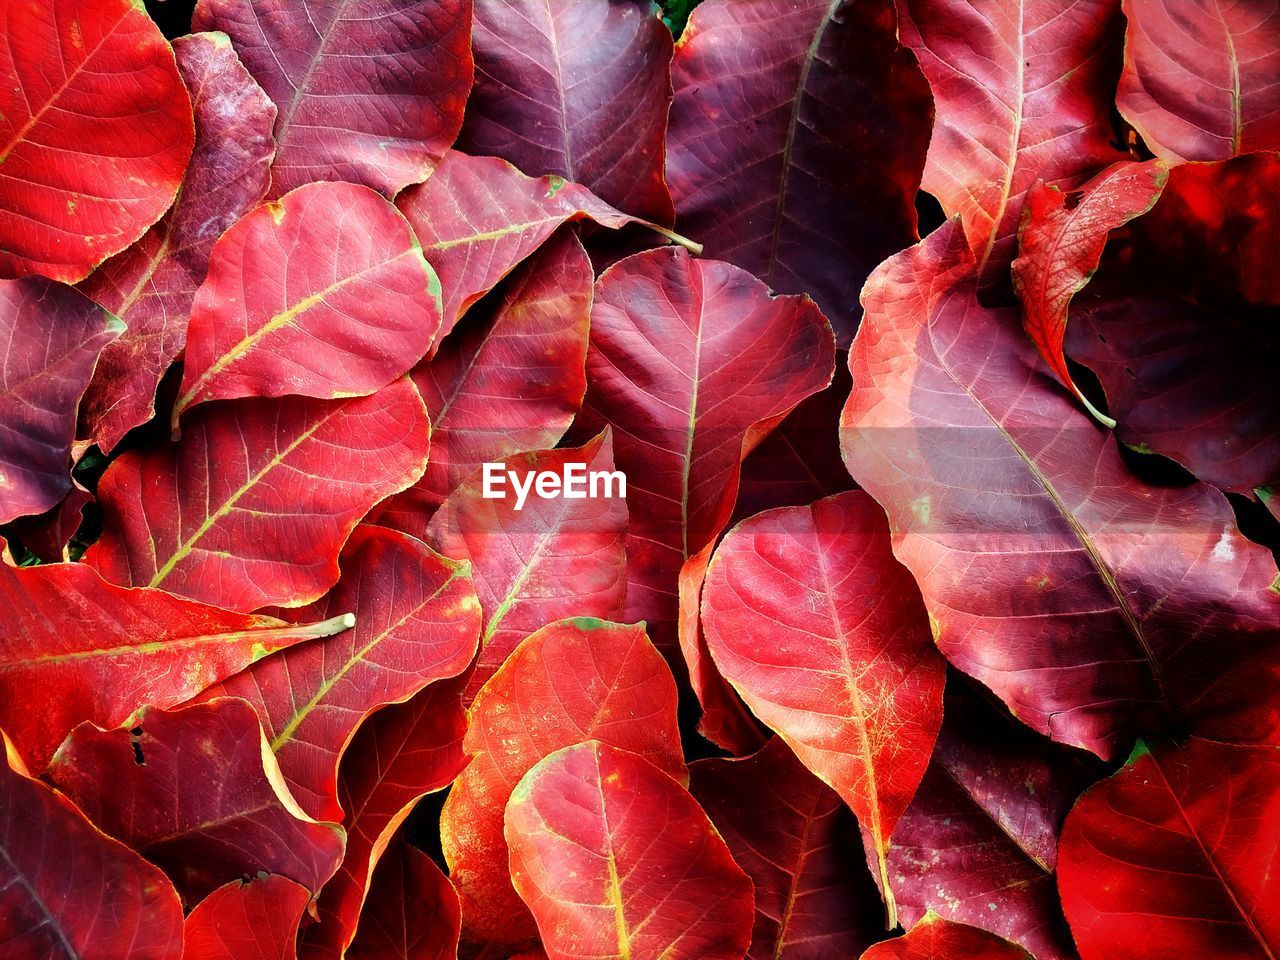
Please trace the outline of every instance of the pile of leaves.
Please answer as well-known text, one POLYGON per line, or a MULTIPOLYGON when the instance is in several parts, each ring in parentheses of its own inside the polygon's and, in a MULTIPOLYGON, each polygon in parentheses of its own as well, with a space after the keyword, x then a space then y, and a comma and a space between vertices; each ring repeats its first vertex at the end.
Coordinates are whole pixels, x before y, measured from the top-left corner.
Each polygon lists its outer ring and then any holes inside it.
POLYGON ((0 598, 0 955, 13 960, 427 960, 433 958, 1240 960, 1280 956, 1280 523, 1280 4, 1263 0, 709 0, 690 10, 622 0, 209 0, 154 5, 165 31, 138 0, 0 0, 0 598), (626 497, 486 497, 482 466, 525 479, 574 466, 627 476, 626 497))

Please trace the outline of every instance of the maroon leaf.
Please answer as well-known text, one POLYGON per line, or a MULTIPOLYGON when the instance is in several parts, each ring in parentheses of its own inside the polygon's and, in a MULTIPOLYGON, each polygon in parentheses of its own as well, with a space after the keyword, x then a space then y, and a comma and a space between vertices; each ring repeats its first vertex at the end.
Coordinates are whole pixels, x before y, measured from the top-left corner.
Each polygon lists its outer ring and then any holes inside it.
POLYGON ((614 229, 636 221, 600 200, 586 188, 557 176, 529 177, 499 158, 472 157, 450 150, 428 182, 411 188, 397 198, 397 205, 413 226, 427 259, 440 277, 444 301, 442 337, 447 334, 465 311, 566 222, 588 219, 614 229))
POLYGON ((267 605, 301 606, 315 600, 338 579, 338 551, 355 524, 379 500, 408 486, 422 475, 427 455, 429 425, 420 397, 406 377, 366 398, 334 401, 299 399, 239 401, 205 408, 189 418, 181 444, 125 453, 108 468, 97 489, 103 512, 103 535, 83 557, 109 580, 123 584, 157 586, 234 609, 257 609, 267 605))
POLYGON ((392 844, 373 876, 373 892, 362 915, 358 934, 346 956, 347 960, 455 960, 458 954, 460 918, 457 897, 448 879, 428 856, 401 839, 392 844))
POLYGON ((316 624, 291 626, 269 617, 237 614, 150 589, 126 589, 104 582, 89 565, 60 563, 19 569, 0 561, 0 605, 7 613, 0 621, 0 724, 31 769, 41 770, 66 735, 81 721, 115 727, 146 703, 168 708, 186 701, 208 686, 274 651, 304 639, 331 635, 353 625, 349 614, 316 624))
POLYGON ((163 874, 124 846, 95 829, 73 805, 56 792, 6 765, 0 766, 0 941, 8 958, 26 960, 179 960, 183 950, 182 911, 175 891, 163 874))
POLYGON ((1017 258, 1012 265, 1013 284, 1024 308, 1023 324, 1053 373, 1074 392, 1096 418, 1113 427, 1115 422, 1095 408, 1073 381, 1063 349, 1070 303, 1098 268, 1109 233, 1148 211, 1156 203, 1168 178, 1168 168, 1158 160, 1145 163, 1119 163, 1107 169, 1070 196, 1039 182, 1027 192, 1017 258))
POLYGON ((834 345, 828 322, 807 297, 771 297, 762 283, 735 266, 668 248, 638 254, 613 265, 597 282, 588 359, 587 407, 613 427, 618 468, 627 475, 629 509, 627 619, 646 619, 661 650, 674 658, 678 609, 677 578, 683 563, 715 540, 733 512, 741 460, 797 403, 829 384, 834 363, 834 345))
POLYGON ((474 756, 447 798, 441 820, 442 845, 461 898, 467 939, 513 945, 537 935, 533 921, 517 897, 508 874, 508 841, 503 834, 503 811, 517 783, 539 761, 560 748, 595 738, 636 754, 682 780, 686 777, 676 719, 677 695, 670 672, 640 626, 625 626, 582 617, 545 626, 521 643, 475 698, 464 748, 474 756))
POLYGON ((217 237, 262 198, 268 188, 275 147, 272 130, 277 110, 242 65, 223 34, 198 34, 179 38, 173 43, 178 67, 192 100, 196 125, 195 149, 174 206, 138 243, 108 261, 80 285, 83 292, 125 320, 129 329, 104 351, 81 411, 81 433, 107 451, 113 450, 128 431, 153 417, 155 391, 166 369, 183 348, 193 297, 205 277, 210 252, 217 237))
POLYGON ((304 609, 284 613, 302 619, 327 616, 339 608, 356 611, 355 629, 325 640, 302 645, 261 661, 203 693, 202 699, 224 696, 244 697, 256 708, 285 779, 302 808, 317 819, 340 820, 344 812, 337 793, 338 763, 360 724, 379 706, 406 701, 429 683, 461 674, 475 654, 481 614, 466 566, 447 559, 411 537, 378 527, 361 526, 353 533, 341 556, 342 578, 326 597, 304 609))
POLYGON ((198 0, 192 28, 227 32, 245 65, 280 109, 275 131, 278 148, 272 171, 272 196, 278 196, 312 181, 341 180, 362 184, 392 196, 406 185, 426 179, 456 137, 472 79, 470 4, 462 0, 367 0, 354 4, 324 0, 198 0))
POLYGON ((97 264, 127 247, 148 229, 171 205, 192 152, 194 136, 191 105, 167 42, 142 6, 132 0, 50 0, 40 3, 6 4, 1 14, 6 43, 0 57, 0 157, 0 277, 11 278, 36 273, 73 283, 87 276, 97 264))
POLYGON ((585 393, 585 360, 593 278, 589 259, 575 235, 565 232, 530 259, 509 284, 491 316, 475 317, 443 343, 436 355, 417 366, 411 375, 425 401, 432 424, 431 453, 426 474, 415 486, 385 503, 378 512, 379 523, 418 534, 446 496, 485 462, 493 462, 521 451, 554 447, 571 423, 585 393))
POLYGON ((882 259, 917 240, 915 204, 933 120, 932 95, 915 57, 899 45, 892 0, 736 3, 732 0, 708 0, 696 8, 676 53, 668 171, 682 231, 705 243, 707 253, 746 268, 779 293, 810 293, 846 345, 861 315, 857 295, 867 275, 882 259))
POLYGON ((70 461, 78 406, 102 350, 125 329, 116 317, 67 286, 39 277, 15 281, 0 280, 0 524, 49 510, 71 491, 70 461))
POLYGON ((1183 955, 1238 960, 1272 958, 1280 951, 1280 918, 1275 911, 1280 875, 1275 869, 1280 853, 1280 756, 1273 747, 1238 747, 1193 738, 1183 747, 1140 744, 1123 769, 1085 794, 1072 812, 1062 833, 1060 886, 1063 904, 1084 960, 1152 960, 1183 955))
POLYGON ((501 486, 502 498, 485 498, 483 476, 474 475, 454 492, 427 525, 426 538, 441 554, 470 562, 484 618, 479 655, 463 698, 468 704, 521 640, 549 622, 572 616, 620 618, 626 589, 624 540, 628 507, 622 498, 599 497, 543 499, 528 487, 539 473, 563 474, 570 465, 581 465, 587 473, 614 471, 612 441, 607 431, 580 447, 520 453, 501 462, 506 475, 516 477, 501 486), (530 495, 522 504, 514 490, 515 484, 522 484, 530 495))
POLYGON ((469 153, 502 157, 530 175, 555 174, 581 184, 617 208, 663 224, 670 224, 674 211, 664 178, 664 149, 668 109, 671 101, 672 36, 648 4, 629 0, 598 4, 588 0, 476 0, 473 40, 476 66, 475 85, 458 145, 469 153))
POLYGON ((1021 944, 1041 960, 1075 957, 1055 893, 1053 874, 1057 856, 1057 836, 1068 809, 1091 777, 1078 759, 1001 716, 959 687, 948 691, 943 728, 934 757, 917 794, 899 824, 889 851, 889 863, 904 925, 920 923, 932 910, 949 919, 976 926, 1021 944))
POLYGON ((1156 155, 1172 162, 1223 159, 1243 153, 1280 148, 1280 89, 1274 81, 1280 73, 1280 10, 1273 2, 1238 3, 1215 0, 1191 5, 1168 0, 1125 0, 1123 5, 1127 23, 1124 70, 1117 95, 1117 107, 1156 155))
POLYGON ((744 957, 750 943, 753 907, 752 886, 698 804, 678 782, 638 755, 593 740, 551 754, 526 774, 512 794, 505 817, 513 883, 538 920, 545 951, 551 960, 591 956, 694 956, 708 960, 734 960, 744 957))
MULTIPOLYGON (((320 923, 306 929, 302 952, 304 959, 341 956, 357 933, 356 925, 371 888, 371 879, 396 831, 423 795, 449 785, 465 767, 468 759, 462 748, 468 718, 460 700, 461 681, 450 681, 434 684, 407 702, 382 708, 360 727, 339 768, 338 795, 346 816, 347 846, 341 869, 323 889, 317 905, 320 923)), ((382 907, 375 900, 368 908, 377 913, 382 907)))
POLYGON ((71 491, 55 506, 39 516, 23 518, 14 522, 11 528, 23 546, 43 562, 51 564, 69 560, 68 547, 71 540, 81 525, 83 508, 94 501, 94 496, 73 478, 71 491))
POLYGON ((250 882, 232 881, 214 891, 193 909, 185 921, 182 960, 296 960, 295 941, 297 930, 310 895, 305 888, 284 877, 267 875, 250 882))
POLYGON ((997 0, 898 0, 902 41, 916 53, 933 90, 937 115, 923 180, 924 189, 937 196, 948 216, 960 216, 980 273, 991 279, 1011 261, 1023 194, 1039 179, 1068 189, 1124 155, 1112 143, 1112 96, 1120 68, 1121 21, 1118 0, 1022 0, 1014 5, 997 0))
POLYGON ((849 356, 855 386, 844 414, 842 443, 849 472, 882 503, 890 517, 895 554, 915 575, 929 607, 936 643, 956 666, 985 683, 1028 725, 1057 739, 1113 758, 1139 729, 1190 727, 1230 739, 1261 742, 1278 736, 1280 715, 1257 677, 1277 673, 1275 565, 1266 551, 1241 537, 1225 498, 1206 484, 1154 488, 1128 474, 1110 438, 1098 431, 1055 384, 1009 310, 985 310, 977 304, 972 260, 959 229, 948 224, 919 246, 888 261, 870 280, 864 298, 866 318, 849 356))
POLYGON ((838 796, 804 768, 780 738, 774 738, 754 756, 741 761, 710 759, 690 765, 691 791, 725 840, 733 857, 754 882, 756 916, 748 960, 824 960, 835 957, 854 957, 872 941, 883 919, 877 891, 858 861, 861 845, 856 822, 838 796))
POLYGON ((343 854, 344 834, 339 826, 307 819, 284 787, 277 767, 264 747, 263 731, 253 709, 243 701, 226 698, 173 710, 143 708, 122 727, 106 730, 88 723, 77 726, 51 761, 45 778, 70 797, 93 823, 166 871, 188 904, 194 904, 231 879, 264 871, 288 877, 315 893, 336 870, 343 854))
POLYGON ((928 913, 904 936, 874 945, 862 955, 862 960, 1034 960, 1029 953, 1001 938, 977 928, 945 920, 933 913, 928 913))
POLYGON ((325 399, 366 395, 408 372, 427 352, 440 326, 440 286, 406 221, 390 203, 372 190, 351 184, 317 183, 298 188, 274 203, 263 205, 233 225, 213 247, 208 276, 193 302, 181 387, 171 415, 175 429, 183 411, 208 400, 297 394, 325 399))
POLYGON ((770 510, 735 527, 718 547, 708 572, 702 611, 707 646, 725 678, 736 688, 755 715, 781 735, 803 763, 848 803, 870 839, 869 859, 877 861, 891 929, 897 923, 886 858, 893 828, 914 794, 927 765, 940 724, 945 665, 931 644, 928 617, 909 573, 894 560, 882 511, 867 494, 854 490, 808 506, 770 510))

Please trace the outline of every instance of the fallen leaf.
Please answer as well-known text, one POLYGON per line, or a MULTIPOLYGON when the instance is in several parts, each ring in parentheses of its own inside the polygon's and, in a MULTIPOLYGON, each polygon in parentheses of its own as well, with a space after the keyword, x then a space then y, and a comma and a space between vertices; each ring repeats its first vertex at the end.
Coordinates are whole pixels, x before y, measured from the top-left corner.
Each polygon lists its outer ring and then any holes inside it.
POLYGON ((193 909, 184 923, 183 960, 296 960, 295 937, 310 895, 306 889, 284 877, 267 875, 247 882, 232 881, 214 891, 193 909))

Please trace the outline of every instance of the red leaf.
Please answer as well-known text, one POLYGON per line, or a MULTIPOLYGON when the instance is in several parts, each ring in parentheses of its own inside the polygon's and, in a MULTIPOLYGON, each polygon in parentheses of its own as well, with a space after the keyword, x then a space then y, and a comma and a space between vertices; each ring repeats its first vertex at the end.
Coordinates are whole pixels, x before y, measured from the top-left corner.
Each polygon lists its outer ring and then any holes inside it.
POLYGON ((346 956, 347 960, 454 960, 457 956, 460 918, 457 897, 448 879, 428 856, 401 839, 393 842, 374 875, 372 894, 362 915, 358 934, 346 956))
POLYGON ((80 527, 84 507, 95 502, 93 495, 73 478, 71 491, 55 506, 43 514, 33 517, 22 518, 14 523, 11 528, 24 547, 45 563, 57 563, 68 560, 68 545, 80 527))
POLYGON ((1156 155, 1172 162, 1222 159, 1245 153, 1280 148, 1280 90, 1274 80, 1280 73, 1280 12, 1274 3, 1234 3, 1217 0, 1194 4, 1154 0, 1125 0, 1123 6, 1128 25, 1125 47, 1125 62, 1117 96, 1117 107, 1156 155))
MULTIPOLYGON (((437 682, 407 702, 386 707, 373 715, 358 731, 339 768, 338 797, 346 812, 347 848, 341 869, 322 891, 318 904, 319 924, 308 928, 302 941, 304 958, 341 957, 357 932, 356 925, 371 888, 371 879, 392 837, 423 795, 447 787, 465 767, 468 759, 462 748, 468 717, 460 702, 461 681, 437 682)), ((368 905, 376 913, 382 906, 375 901, 368 905)))
POLYGON ((70 283, 82 279, 100 262, 126 248, 165 212, 175 197, 194 144, 192 109, 169 47, 143 7, 131 0, 49 0, 39 3, 5 4, 2 29, 7 41, 0 56, 0 158, 6 172, 0 180, 0 278, 39 273, 70 283))
POLYGON ((1009 310, 984 310, 976 302, 971 259, 958 228, 948 224, 919 246, 888 261, 870 280, 864 297, 866 318, 849 356, 855 386, 843 418, 843 448, 850 472, 889 512, 895 554, 915 575, 931 613, 936 643, 955 665, 991 688, 1024 723, 1059 740, 1110 757, 1123 750, 1136 731, 1186 725, 1230 739, 1266 740, 1280 732, 1280 712, 1257 677, 1277 672, 1275 566, 1267 552, 1239 535, 1230 507, 1220 493, 1205 485, 1150 487, 1128 474, 1110 438, 1097 430, 1056 385, 1009 310))
MULTIPOLYGON (((541 499, 533 491, 520 509, 511 481, 502 485, 502 499, 485 498, 483 476, 476 475, 460 486, 431 519, 425 539, 444 555, 469 561, 484 617, 478 658, 463 698, 468 704, 521 640, 549 622, 572 616, 619 618, 624 607, 626 559, 623 545, 628 508, 624 499, 603 497, 541 499)), ((612 443, 607 431, 580 447, 520 453, 503 461, 503 469, 527 487, 540 472, 563 474, 568 464, 583 464, 587 473, 614 470, 612 443)))
POLYGON ((707 644, 718 667, 756 715, 785 739, 802 762, 844 799, 867 832, 877 859, 892 928, 897 923, 885 859, 895 823, 909 804, 929 760, 940 724, 945 665, 932 646, 926 613, 910 576, 893 558, 882 512, 870 497, 858 491, 836 495, 807 507, 781 508, 745 521, 727 535, 712 559, 703 596, 703 620, 707 644))
POLYGON ((1070 303, 1098 268, 1110 232, 1148 211, 1158 200, 1168 178, 1168 167, 1157 160, 1144 163, 1119 163, 1107 169, 1070 196, 1038 182, 1026 196, 1018 253, 1012 267, 1013 283, 1024 309, 1023 324, 1051 370, 1063 384, 1072 390, 1095 417, 1113 427, 1115 423, 1092 405, 1073 381, 1063 350, 1070 303))
POLYGON ((105 263, 80 286, 83 292, 125 320, 129 329, 105 351, 85 397, 81 418, 82 433, 106 451, 114 449, 128 431, 152 418, 154 394, 163 374, 184 346, 192 301, 206 274, 210 251, 220 235, 262 198, 268 187, 275 146, 272 132, 277 110, 242 65, 223 34, 198 34, 179 38, 173 43, 178 67, 192 99, 196 125, 195 150, 174 206, 139 242, 105 263))
POLYGON ((366 398, 335 401, 300 399, 241 401, 209 407, 190 417, 180 444, 124 454, 109 467, 97 489, 103 512, 103 536, 83 557, 109 579, 122 584, 157 586, 234 609, 255 609, 272 604, 300 606, 315 600, 338 579, 338 551, 355 524, 379 500, 408 486, 422 475, 427 455, 429 424, 419 395, 406 377, 366 398))
POLYGON ((664 151, 668 109, 671 101, 672 36, 649 5, 631 0, 601 4, 582 0, 476 0, 473 39, 477 78, 458 145, 469 153, 502 157, 531 175, 556 174, 581 184, 608 202, 635 215, 668 225, 674 210, 664 179, 664 151))
POLYGON ((298 395, 327 399, 367 395, 409 371, 427 352, 440 326, 440 287, 406 221, 390 203, 368 188, 342 183, 318 183, 298 188, 278 201, 258 207, 228 230, 212 249, 208 276, 193 302, 181 387, 171 415, 175 429, 184 410, 208 400, 298 395))
POLYGON ((897 826, 889 852, 889 870, 905 925, 920 923, 931 910, 952 921, 967 923, 1018 943, 1042 960, 1073 960, 1075 956, 1057 900, 1053 874, 1057 859, 1057 836, 1068 809, 1091 776, 1078 759, 957 690, 948 692, 943 729, 932 761, 916 795, 897 826))
POLYGON ((336 870, 343 854, 343 834, 340 826, 308 820, 283 786, 278 768, 264 747, 263 731, 253 709, 241 700, 221 699, 174 710, 144 708, 127 721, 129 726, 106 730, 88 723, 77 726, 51 761, 45 778, 74 801, 93 823, 169 873, 186 902, 194 904, 229 880, 263 871, 283 875, 316 892, 336 870))
POLYGON ((471 157, 451 150, 428 181, 405 191, 396 201, 420 240, 425 256, 440 277, 444 301, 442 337, 449 332, 463 313, 566 222, 588 219, 614 229, 638 221, 614 209, 583 187, 557 176, 528 177, 506 162, 493 157, 471 157))
POLYGON ((109 313, 71 288, 39 277, 15 281, 0 280, 0 523, 7 523, 18 517, 45 513, 71 491, 70 461, 78 406, 102 350, 124 330, 124 325, 109 313))
POLYGON ((770 0, 745 5, 731 0, 708 0, 696 8, 676 53, 668 171, 682 231, 706 243, 707 254, 739 264, 779 292, 812 295, 846 345, 861 315, 857 294, 876 263, 917 240, 915 204, 933 120, 932 96, 914 55, 899 46, 893 1, 851 2, 770 0))
POLYGON ((432 422, 431 453, 426 475, 413 487, 381 506, 377 522, 418 535, 446 496, 485 462, 493 462, 521 451, 552 448, 561 438, 579 408, 586 387, 585 362, 593 277, 590 261, 575 235, 565 232, 529 260, 511 282, 490 316, 475 317, 443 343, 438 353, 415 368, 411 375, 425 401, 432 422))
POLYGON ((11 960, 177 960, 182 956, 182 911, 175 890, 159 870, 91 826, 71 803, 54 791, 5 765, 0 765, 0 943, 11 960))
POLYGON ((249 882, 233 881, 217 889, 194 908, 185 921, 182 960, 296 960, 294 945, 297 930, 310 896, 306 889, 283 877, 267 875, 249 882))
POLYGON ((1025 950, 983 930, 943 919, 935 914, 928 913, 905 936, 874 945, 862 955, 862 960, 1035 960, 1025 950))
POLYGON ((353 533, 341 556, 342 578, 324 599, 287 616, 309 619, 340 609, 355 611, 356 627, 347 633, 297 647, 260 662, 205 692, 201 697, 242 696, 255 706, 287 783, 303 809, 317 819, 340 820, 344 814, 337 795, 338 763, 360 724, 379 706, 406 701, 429 683, 461 674, 474 655, 481 614, 466 566, 447 559, 411 537, 377 527, 361 526, 353 533))
POLYGON ((629 571, 626 617, 647 620, 660 649, 675 657, 678 574, 683 563, 715 540, 733 511, 741 460, 794 406, 829 383, 834 364, 834 343, 827 321, 807 297, 771 297, 764 285, 741 269, 719 261, 697 259, 669 247, 638 254, 613 265, 597 282, 591 324, 586 407, 613 426, 618 467, 628 476, 628 503, 632 518, 627 544, 629 571))
POLYGON ((1198 956, 1235 960, 1273 958, 1280 949, 1280 917, 1274 908, 1280 895, 1280 875, 1275 868, 1280 851, 1280 754, 1272 747, 1238 747, 1193 738, 1183 747, 1140 744, 1123 769, 1087 792, 1073 810, 1062 833, 1060 886, 1064 907, 1084 960, 1130 960, 1198 956))
POLYGON ((729 960, 744 957, 750 941, 753 907, 752 886, 703 812, 682 785, 638 755, 593 740, 551 754, 526 774, 512 794, 505 817, 513 883, 537 918, 546 954, 553 960, 591 956, 698 957, 704 960, 729 960))
POLYGON ((922 187, 937 197, 947 215, 960 217, 980 272, 988 279, 1010 262, 1024 193, 1037 179, 1067 188, 1125 155, 1112 145, 1111 98, 1119 72, 1121 23, 1118 0, 1025 0, 1012 4, 997 0, 898 0, 902 41, 915 52, 935 94, 936 116, 922 187))
POLYGON ((0 605, 7 613, 0 621, 0 723, 30 768, 41 771, 65 735, 81 721, 115 727, 144 704, 173 707, 267 654, 307 638, 327 636, 352 626, 348 615, 305 626, 290 626, 269 617, 237 614, 149 589, 126 589, 104 582, 92 568, 81 564, 55 564, 18 569, 0 561, 0 605))
POLYGON ((774 738, 754 756, 741 761, 712 759, 691 764, 691 790, 727 843, 734 858, 754 882, 756 915, 749 960, 826 960, 837 957, 854 957, 872 941, 883 919, 877 891, 856 857, 860 844, 856 822, 838 796, 804 768, 780 738, 774 738))
POLYGON ((512 944, 536 936, 535 926, 512 888, 507 869, 508 852, 503 833, 503 811, 516 784, 538 761, 557 750, 596 737, 646 759, 682 781, 686 777, 676 719, 676 689, 669 671, 640 626, 627 626, 580 618, 554 623, 535 632, 516 649, 476 697, 464 747, 474 757, 449 794, 441 818, 442 841, 452 877, 460 892, 467 939, 512 944))
POLYGON ((242 60, 280 110, 276 125, 277 155, 271 171, 273 197, 312 181, 345 180, 373 188, 390 197, 407 185, 426 179, 456 137, 472 79, 470 4, 462 0, 374 0, 356 5, 312 0, 198 0, 192 29, 227 32, 242 60))

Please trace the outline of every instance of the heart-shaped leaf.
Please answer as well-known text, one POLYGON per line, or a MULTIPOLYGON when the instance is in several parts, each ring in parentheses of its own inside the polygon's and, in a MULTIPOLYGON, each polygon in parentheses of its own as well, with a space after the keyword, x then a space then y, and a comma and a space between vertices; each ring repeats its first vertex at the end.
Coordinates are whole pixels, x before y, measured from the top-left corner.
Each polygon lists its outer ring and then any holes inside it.
POLYGON ((544 626, 520 644, 475 698, 464 748, 474 756, 446 799, 441 821, 442 840, 451 875, 462 899, 465 936, 472 940, 512 944, 536 936, 536 928, 516 895, 507 871, 508 849, 503 834, 503 812, 514 788, 529 769, 553 751, 593 737, 639 755, 674 777, 686 778, 676 719, 676 689, 669 671, 640 626, 627 626, 580 618, 544 626))
POLYGON ((37 273, 71 283, 86 277, 96 265, 136 241, 171 205, 192 152, 194 136, 191 104, 167 42, 142 6, 132 0, 50 0, 5 6, 4 17, 5 44, 0 57, 0 155, 0 277, 11 278, 37 273))
POLYGON ((337 794, 338 763, 360 724, 379 706, 406 701, 429 683, 461 674, 475 654, 481 613, 466 565, 446 559, 410 536, 371 526, 360 526, 342 551, 342 578, 326 597, 307 608, 283 612, 299 619, 328 616, 339 608, 356 611, 355 629, 321 641, 301 645, 264 660, 203 693, 202 699, 226 696, 243 697, 256 707, 285 779, 302 808, 317 819, 340 820, 345 815, 337 794))
POLYGON ((390 197, 407 185, 426 179, 458 134, 473 72, 470 44, 471 6, 466 0, 339 0, 199 0, 193 19, 194 30, 218 30, 228 34, 245 65, 280 109, 276 125, 277 155, 272 168, 272 195, 278 196, 312 181, 340 180, 363 184, 390 197))
POLYGON ((113 450, 129 430, 149 420, 154 412, 154 394, 162 376, 184 345, 193 298, 206 274, 210 251, 220 235, 263 197, 268 187, 275 146, 272 132, 277 110, 240 62, 225 35, 205 33, 182 37, 173 42, 177 65, 192 99, 196 128, 195 148, 178 196, 169 212, 135 244, 106 262, 79 286, 81 290, 127 322, 128 330, 104 352, 83 403, 81 435, 94 441, 105 451, 113 450))
POLYGON ((304 639, 328 636, 353 625, 349 613, 321 623, 292 626, 270 617, 241 615, 151 589, 126 589, 105 582, 91 567, 81 564, 57 564, 17 568, 0 561, 0 594, 6 614, 0 621, 0 723, 29 767, 40 771, 69 731, 83 721, 109 727, 121 724, 144 703, 168 708, 187 701, 207 686, 246 667, 256 659, 304 639), (28 697, 33 689, 43 692, 40 709, 32 709, 28 697))
POLYGON ((314 893, 332 876, 343 856, 344 835, 339 826, 307 819, 281 783, 280 773, 264 744, 263 732, 254 710, 242 700, 226 698, 171 710, 144 708, 128 720, 129 726, 107 730, 85 723, 74 730, 50 763, 45 778, 74 801, 93 823, 168 872, 187 904, 195 904, 232 879, 264 871, 288 877, 314 893))
POLYGON ((893 827, 911 800, 928 763, 940 725, 945 665, 931 643, 928 618, 910 574, 893 559, 884 515, 869 495, 856 491, 836 495, 807 507, 783 508, 761 514, 735 527, 716 550, 707 575, 702 611, 706 641, 717 666, 758 717, 782 736, 811 771, 833 788, 852 809, 870 838, 889 909, 889 928, 897 925, 886 858, 893 827))
POLYGON ((69 801, 48 787, 3 764, 0 768, 0 903, 0 940, 8 957, 47 960, 180 960, 183 953, 182 909, 173 887, 161 871, 93 827, 69 801))
POLYGON ((38 277, 14 281, 0 280, 0 523, 7 523, 19 517, 45 513, 71 491, 71 453, 78 408, 101 352, 125 330, 122 322, 72 288, 38 277))
POLYGON ((476 66, 475 85, 458 145, 469 153, 502 157, 531 175, 554 174, 582 184, 612 205, 635 215, 669 225, 674 213, 664 177, 664 149, 668 111, 671 101, 672 36, 648 4, 631 0, 602 4, 568 0, 475 0, 473 41, 476 66))
POLYGON ((184 922, 183 960, 296 960, 295 937, 310 895, 305 888, 284 877, 267 875, 248 882, 232 881, 214 891, 193 909, 184 922))
POLYGON ((427 352, 440 326, 440 287, 407 223, 391 203, 369 188, 343 183, 318 183, 301 187, 243 217, 219 239, 210 256, 208 277, 194 296, 181 383, 171 416, 175 427, 183 411, 208 400, 298 395, 328 399, 366 395, 408 372, 427 352))
POLYGON ((749 947, 753 917, 753 887, 700 807, 680 783, 638 755, 594 740, 553 753, 528 772, 513 792, 505 814, 513 883, 538 920, 543 946, 550 960, 584 957, 695 956, 709 960, 741 960, 749 947))
POLYGON ((1062 832, 1060 882, 1063 904, 1083 960, 1153 960, 1181 955, 1262 960, 1280 953, 1280 918, 1273 907, 1280 895, 1280 876, 1275 869, 1280 850, 1280 753, 1273 747, 1239 747, 1193 738, 1183 747, 1140 744, 1121 771, 1090 789, 1074 807, 1062 832))
POLYGON ((406 377, 368 397, 334 401, 293 398, 274 400, 253 399, 209 406, 190 417, 180 444, 126 453, 109 466, 97 489, 103 512, 103 534, 83 557, 109 580, 126 585, 162 586, 176 593, 234 609, 253 610, 268 605, 301 606, 316 600, 338 579, 338 551, 357 522, 378 501, 409 486, 422 475, 427 457, 429 424, 419 394, 406 377))
POLYGON ((915 206, 933 119, 932 94, 913 54, 899 46, 893 0, 737 3, 733 0, 706 0, 695 9, 675 56, 668 171, 681 231, 705 243, 707 253, 746 268, 777 292, 812 295, 846 345, 861 315, 857 295, 867 275, 882 259, 917 240, 915 206))

